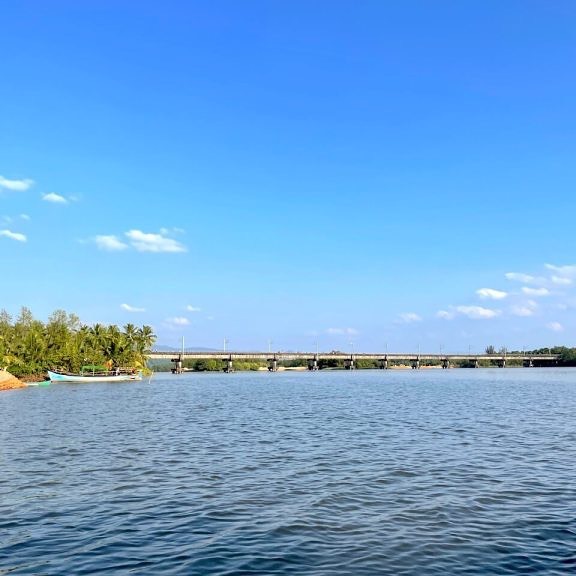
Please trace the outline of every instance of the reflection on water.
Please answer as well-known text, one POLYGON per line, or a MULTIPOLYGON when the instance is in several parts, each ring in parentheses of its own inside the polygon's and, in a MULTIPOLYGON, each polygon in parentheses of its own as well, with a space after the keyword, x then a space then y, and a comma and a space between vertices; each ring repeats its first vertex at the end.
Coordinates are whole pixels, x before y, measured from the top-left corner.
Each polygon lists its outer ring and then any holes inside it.
POLYGON ((576 369, 461 370, 441 371, 358 371, 354 372, 198 374, 155 376, 151 383, 59 385, 0 394, 0 574, 141 574, 456 575, 519 574, 563 575, 576 573, 576 369))

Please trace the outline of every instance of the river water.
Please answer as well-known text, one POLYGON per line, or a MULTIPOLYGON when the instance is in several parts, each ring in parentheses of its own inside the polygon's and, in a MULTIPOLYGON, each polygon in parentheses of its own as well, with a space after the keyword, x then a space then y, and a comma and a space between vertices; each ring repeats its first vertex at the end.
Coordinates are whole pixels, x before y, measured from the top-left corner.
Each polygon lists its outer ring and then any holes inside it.
POLYGON ((576 575, 576 369, 543 369, 455 369, 451 370, 155 375, 150 383, 56 385, 4 392, 0 396, 0 574, 79 575, 88 574, 293 575, 576 575))

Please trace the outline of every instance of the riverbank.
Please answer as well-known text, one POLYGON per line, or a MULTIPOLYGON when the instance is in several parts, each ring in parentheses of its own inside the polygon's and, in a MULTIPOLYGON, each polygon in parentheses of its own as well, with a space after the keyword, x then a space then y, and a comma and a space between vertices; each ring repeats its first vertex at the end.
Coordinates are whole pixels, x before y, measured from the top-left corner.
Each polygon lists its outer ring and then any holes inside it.
POLYGON ((5 370, 0 370, 0 391, 4 390, 8 390, 22 388, 26 387, 26 384, 21 381, 5 370))
POLYGON ((35 373, 37 374, 33 374, 23 375, 19 377, 20 381, 21 381, 26 384, 31 383, 35 383, 46 380, 48 378, 47 377, 46 373, 35 373))

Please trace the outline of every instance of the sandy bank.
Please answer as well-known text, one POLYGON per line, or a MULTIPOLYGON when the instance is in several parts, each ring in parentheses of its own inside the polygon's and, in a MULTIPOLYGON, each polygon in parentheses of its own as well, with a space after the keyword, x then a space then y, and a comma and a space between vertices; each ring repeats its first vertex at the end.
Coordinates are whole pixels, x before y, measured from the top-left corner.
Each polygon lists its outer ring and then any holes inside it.
POLYGON ((25 387, 26 385, 11 374, 4 370, 0 370, 0 391, 25 387))

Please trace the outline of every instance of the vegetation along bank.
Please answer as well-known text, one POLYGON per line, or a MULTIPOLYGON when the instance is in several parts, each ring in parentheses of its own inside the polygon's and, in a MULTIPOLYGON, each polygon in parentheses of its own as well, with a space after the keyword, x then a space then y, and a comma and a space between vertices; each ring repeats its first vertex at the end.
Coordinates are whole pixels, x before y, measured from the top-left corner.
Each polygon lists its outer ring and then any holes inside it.
POLYGON ((46 323, 35 319, 28 308, 22 308, 19 315, 15 320, 4 310, 0 310, 0 367, 20 379, 40 381, 46 379, 47 369, 58 369, 68 372, 79 372, 84 365, 144 369, 148 355, 156 338, 150 326, 138 327, 132 324, 126 324, 123 328, 113 325, 94 324, 90 326, 83 324, 77 316, 61 310, 53 312, 46 323))

